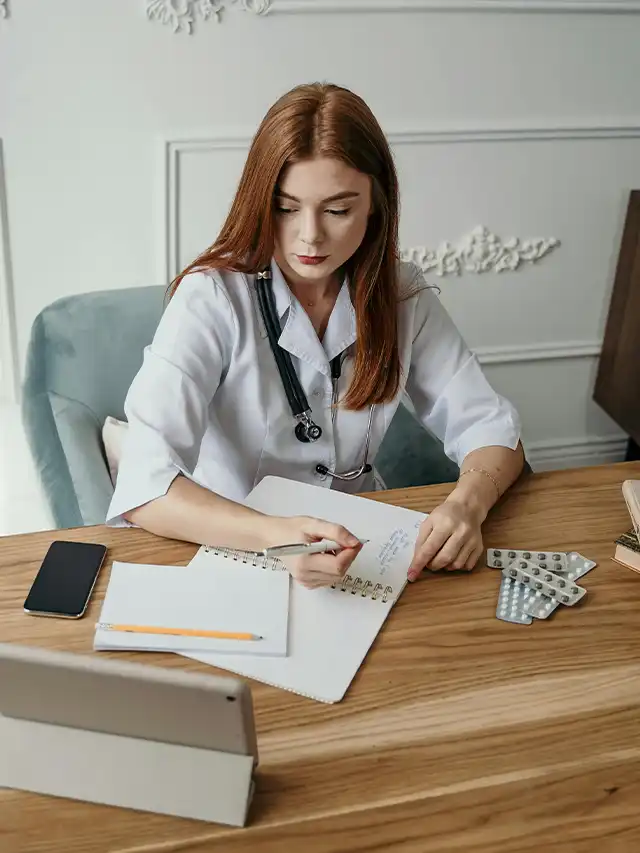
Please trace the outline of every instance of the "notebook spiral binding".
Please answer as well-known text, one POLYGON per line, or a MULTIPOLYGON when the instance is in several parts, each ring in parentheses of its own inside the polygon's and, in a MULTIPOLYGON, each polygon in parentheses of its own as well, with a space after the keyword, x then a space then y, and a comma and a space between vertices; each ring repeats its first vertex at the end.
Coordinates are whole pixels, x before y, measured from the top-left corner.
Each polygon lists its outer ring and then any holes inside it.
POLYGON ((266 558, 262 555, 256 552, 246 551, 223 547, 204 546, 205 552, 228 559, 257 567, 274 570, 287 570, 284 565, 277 557, 266 558))
MULTIPOLYGON (((375 584, 358 576, 354 578, 347 573, 342 581, 331 585, 331 589, 337 590, 373 600, 378 600, 386 603, 393 594, 393 588, 379 583, 375 584)), ((275 557, 267 558, 258 553, 223 547, 204 546, 204 552, 256 567, 281 571, 286 569, 282 561, 275 557)))

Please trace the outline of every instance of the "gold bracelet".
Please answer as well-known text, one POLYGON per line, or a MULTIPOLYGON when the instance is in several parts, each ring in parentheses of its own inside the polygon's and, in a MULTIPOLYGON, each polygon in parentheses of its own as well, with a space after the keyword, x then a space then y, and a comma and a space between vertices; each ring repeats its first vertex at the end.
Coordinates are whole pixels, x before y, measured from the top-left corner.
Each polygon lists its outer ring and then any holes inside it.
POLYGON ((501 496, 501 490, 497 480, 493 475, 486 470, 482 468, 474 468, 472 467, 461 472, 459 476, 458 481, 466 474, 474 472, 483 474, 491 480, 496 489, 497 497, 500 498, 501 496))

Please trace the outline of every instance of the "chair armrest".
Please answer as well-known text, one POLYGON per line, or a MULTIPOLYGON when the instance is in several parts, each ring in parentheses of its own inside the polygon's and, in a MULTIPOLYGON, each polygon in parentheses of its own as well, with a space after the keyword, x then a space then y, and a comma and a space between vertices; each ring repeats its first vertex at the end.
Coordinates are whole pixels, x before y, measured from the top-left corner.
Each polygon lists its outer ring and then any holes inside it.
POLYGON ((82 403, 50 392, 42 392, 31 397, 23 398, 23 421, 34 459, 56 526, 62 528, 104 523, 113 489, 102 447, 101 426, 92 411, 82 403))

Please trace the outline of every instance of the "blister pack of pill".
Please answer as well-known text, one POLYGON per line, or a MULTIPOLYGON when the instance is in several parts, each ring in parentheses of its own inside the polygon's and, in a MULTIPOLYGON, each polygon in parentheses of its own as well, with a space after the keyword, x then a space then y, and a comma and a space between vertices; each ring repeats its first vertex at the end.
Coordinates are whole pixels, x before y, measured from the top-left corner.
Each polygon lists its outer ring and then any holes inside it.
MULTIPOLYGON (((543 594, 540 590, 536 590, 534 594, 527 597, 523 603, 523 611, 536 618, 546 619, 561 605, 558 600, 543 594)), ((568 570, 555 573, 563 578, 574 581, 584 576, 596 566, 595 561, 590 560, 575 552, 568 553, 569 563, 568 570)))
POLYGON ((505 549, 489 549, 487 552, 487 565, 496 568, 503 568, 507 566, 514 560, 528 560, 536 563, 542 568, 547 568, 553 571, 565 571, 568 567, 568 556, 565 552, 531 551, 527 550, 505 549))
POLYGON ((538 619, 546 619, 560 606, 560 602, 556 599, 550 597, 537 590, 532 590, 530 595, 523 601, 522 609, 525 614, 538 619))
POLYGON ((524 560, 514 561, 509 567, 503 569, 503 575, 515 581, 525 584, 535 591, 554 599, 567 606, 573 606, 585 596, 587 591, 584 587, 579 586, 573 581, 563 578, 562 576, 541 568, 537 564, 524 560))
POLYGON ((531 624, 533 618, 546 619, 562 604, 569 605, 583 597, 587 591, 578 586, 579 594, 570 593, 567 601, 560 600, 573 587, 577 587, 575 582, 596 567, 597 563, 576 552, 547 551, 503 548, 492 548, 487 550, 487 563, 490 567, 503 569, 496 614, 502 620, 522 624, 531 624), (505 568, 516 568, 516 576, 504 572, 505 568), (527 571, 529 580, 525 582, 518 571, 527 571), (541 580, 546 574, 551 576, 552 586, 548 586, 549 581, 541 580))
POLYGON ((525 611, 524 606, 526 601, 531 595, 531 589, 523 583, 515 582, 512 578, 503 576, 500 587, 498 603, 496 613, 497 618, 504 621, 522 624, 531 624, 533 617, 525 611))

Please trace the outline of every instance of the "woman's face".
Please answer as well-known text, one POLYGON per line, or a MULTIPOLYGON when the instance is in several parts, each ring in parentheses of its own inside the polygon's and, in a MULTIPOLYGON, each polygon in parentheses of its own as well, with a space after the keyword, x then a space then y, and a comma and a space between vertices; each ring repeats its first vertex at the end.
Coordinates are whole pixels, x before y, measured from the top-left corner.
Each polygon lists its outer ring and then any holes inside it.
POLYGON ((277 229, 276 236, 275 259, 285 276, 300 283, 326 283, 340 267, 346 263, 357 250, 365 235, 371 208, 371 178, 336 159, 318 158, 293 164, 284 170, 276 190, 275 205, 277 229))

